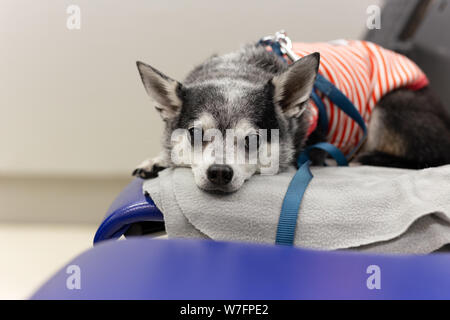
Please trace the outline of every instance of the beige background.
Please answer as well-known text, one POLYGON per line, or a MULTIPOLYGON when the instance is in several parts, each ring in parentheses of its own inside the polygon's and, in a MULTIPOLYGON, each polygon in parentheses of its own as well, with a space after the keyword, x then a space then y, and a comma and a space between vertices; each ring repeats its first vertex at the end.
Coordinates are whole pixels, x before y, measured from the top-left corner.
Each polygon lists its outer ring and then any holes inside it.
POLYGON ((294 40, 313 41, 361 37, 365 30, 368 4, 379 4, 380 0, 333 0, 283 1, 264 0, 244 1, 240 0, 216 1, 145 1, 79 0, 75 1, 39 0, 0 0, 0 89, 0 220, 67 221, 98 222, 115 194, 129 181, 129 175, 134 166, 145 158, 158 154, 162 123, 150 104, 138 76, 134 61, 139 59, 149 63, 176 79, 181 79, 195 65, 213 53, 222 53, 236 49, 239 45, 284 28, 294 40), (66 28, 67 8, 72 3, 81 8, 81 30, 70 30, 66 28))

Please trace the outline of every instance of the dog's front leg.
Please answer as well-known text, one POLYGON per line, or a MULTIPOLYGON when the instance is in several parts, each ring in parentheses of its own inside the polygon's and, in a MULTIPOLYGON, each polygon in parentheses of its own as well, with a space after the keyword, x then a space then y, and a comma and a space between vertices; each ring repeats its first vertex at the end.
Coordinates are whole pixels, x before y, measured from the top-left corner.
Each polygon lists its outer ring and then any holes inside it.
POLYGON ((157 157, 145 160, 133 171, 132 175, 137 176, 143 179, 148 179, 157 177, 159 172, 170 166, 170 164, 166 157, 164 153, 160 153, 157 157))

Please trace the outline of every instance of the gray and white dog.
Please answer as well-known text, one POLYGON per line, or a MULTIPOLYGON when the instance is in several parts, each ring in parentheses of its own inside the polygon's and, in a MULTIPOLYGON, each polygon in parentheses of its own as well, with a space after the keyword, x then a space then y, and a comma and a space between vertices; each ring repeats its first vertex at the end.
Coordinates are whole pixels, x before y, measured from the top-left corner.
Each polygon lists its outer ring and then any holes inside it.
MULTIPOLYGON (((269 133, 263 143, 259 142, 257 148, 263 144, 277 163, 277 172, 293 164, 305 146, 325 140, 325 133, 318 129, 307 137, 308 123, 306 103, 309 99, 319 67, 320 56, 317 52, 306 56, 290 65, 285 64, 281 59, 258 44, 243 46, 239 51, 220 56, 214 56, 195 68, 181 84, 146 64, 137 61, 137 66, 146 90, 155 103, 156 107, 165 123, 165 132, 163 138, 163 150, 158 157, 144 161, 132 174, 144 178, 152 178, 163 168, 180 166, 172 161, 174 147, 193 145, 195 137, 203 135, 206 130, 214 129, 226 136, 231 128, 236 136, 246 139, 257 136, 261 129, 275 129, 278 134, 276 141, 269 133), (174 131, 185 128, 185 135, 175 142, 172 138, 174 131)), ((432 94, 428 88, 417 91, 402 89, 396 90, 384 96, 378 104, 369 127, 368 140, 356 160, 361 164, 413 168, 422 168, 450 163, 450 117, 448 112, 432 94)), ((188 161, 182 165, 192 168, 196 184, 202 189, 229 192, 239 189, 246 180, 263 169, 261 163, 239 163, 218 157, 210 156, 188 161)), ((326 155, 319 152, 312 155, 314 164, 322 163, 326 155)), ((204 141, 201 145, 201 150, 213 142, 204 141)), ((244 151, 249 152, 247 142, 244 151)))

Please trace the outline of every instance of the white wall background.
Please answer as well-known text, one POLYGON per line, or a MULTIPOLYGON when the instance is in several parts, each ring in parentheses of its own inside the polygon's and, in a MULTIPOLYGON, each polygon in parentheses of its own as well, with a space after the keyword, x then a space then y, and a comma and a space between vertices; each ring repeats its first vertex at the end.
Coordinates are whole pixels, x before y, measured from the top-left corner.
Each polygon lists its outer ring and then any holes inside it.
POLYGON ((135 65, 137 59, 148 62, 174 78, 180 79, 195 65, 211 54, 234 50, 241 44, 284 28, 294 40, 311 41, 361 37, 365 30, 367 5, 380 4, 380 0, 307 0, 299 1, 279 0, 176 1, 48 0, 0 0, 0 176, 75 176, 101 177, 110 176, 127 177, 137 162, 158 153, 162 123, 150 104, 140 81, 135 65), (66 28, 67 8, 71 3, 81 7, 81 30, 70 31, 66 28))

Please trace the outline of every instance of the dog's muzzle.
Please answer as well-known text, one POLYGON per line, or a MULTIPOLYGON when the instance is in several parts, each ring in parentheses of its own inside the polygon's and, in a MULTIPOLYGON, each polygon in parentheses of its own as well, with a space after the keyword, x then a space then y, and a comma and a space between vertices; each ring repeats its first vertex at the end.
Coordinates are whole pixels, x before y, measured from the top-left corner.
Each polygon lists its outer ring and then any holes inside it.
POLYGON ((207 173, 207 177, 210 182, 216 185, 218 185, 222 186, 226 185, 232 180, 233 176, 233 170, 229 165, 225 165, 213 164, 208 168, 207 173))

